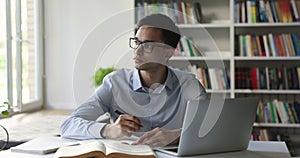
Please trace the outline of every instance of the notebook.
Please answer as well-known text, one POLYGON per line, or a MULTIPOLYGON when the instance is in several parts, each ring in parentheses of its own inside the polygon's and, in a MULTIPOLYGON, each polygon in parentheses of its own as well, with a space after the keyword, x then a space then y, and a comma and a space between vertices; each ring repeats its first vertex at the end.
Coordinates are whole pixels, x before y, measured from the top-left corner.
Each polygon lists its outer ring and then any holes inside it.
POLYGON ((33 154, 37 154, 41 155, 45 154, 54 153, 59 147, 71 145, 78 144, 78 141, 76 140, 66 140, 60 137, 56 136, 49 135, 45 135, 36 138, 24 143, 17 146, 11 148, 11 151, 14 152, 26 153, 33 154))
POLYGON ((251 134, 253 123, 255 119, 256 111, 259 102, 259 98, 254 98, 249 98, 222 99, 200 100, 193 100, 188 102, 184 119, 181 136, 178 147, 166 147, 157 149, 158 151, 170 154, 176 156, 184 156, 204 154, 235 151, 238 151, 247 149, 251 134))

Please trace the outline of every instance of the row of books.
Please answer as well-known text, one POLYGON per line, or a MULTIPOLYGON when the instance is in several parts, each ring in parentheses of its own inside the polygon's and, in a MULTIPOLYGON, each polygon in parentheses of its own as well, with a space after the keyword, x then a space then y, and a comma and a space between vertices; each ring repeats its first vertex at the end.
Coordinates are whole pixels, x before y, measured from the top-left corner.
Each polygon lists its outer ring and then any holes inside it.
POLYGON ((284 141, 286 136, 288 135, 283 135, 277 132, 273 132, 269 130, 264 128, 252 133, 251 138, 251 140, 256 141, 284 141))
POLYGON ((158 2, 146 1, 142 1, 136 2, 136 11, 135 9, 136 17, 137 21, 145 16, 157 13, 159 13, 167 15, 172 18, 173 21, 178 24, 191 24, 202 23, 204 19, 203 18, 201 7, 201 4, 198 2, 193 3, 189 2, 175 2, 172 0, 168 3, 158 2))
POLYGON ((227 70, 223 68, 206 68, 198 67, 195 65, 190 65, 189 67, 188 65, 187 71, 188 71, 196 75, 196 76, 204 87, 206 89, 221 90, 230 89, 230 81, 227 70))
POLYGON ((256 121, 259 123, 273 123, 292 124, 299 124, 300 122, 300 103, 296 101, 294 102, 289 102, 279 101, 276 99, 272 100, 274 101, 268 102, 260 102, 258 106, 257 113, 256 121))
POLYGON ((285 90, 294 89, 299 89, 300 87, 300 67, 292 67, 288 68, 286 67, 278 68, 259 67, 255 68, 236 68, 235 73, 235 88, 238 89, 251 89, 255 90, 260 89, 287 89, 285 90))
POLYGON ((283 22, 283 23, 294 22, 300 21, 299 14, 300 16, 300 1, 298 0, 280 0, 282 1, 274 0, 249 0, 245 1, 235 0, 234 9, 234 15, 235 15, 234 19, 236 23, 251 23, 266 22, 270 23, 283 22))
POLYGON ((300 35, 299 35, 292 33, 274 34, 268 33, 270 34, 258 35, 249 34, 243 35, 237 35, 235 42, 236 50, 235 49, 236 54, 234 55, 239 56, 249 56, 247 57, 256 56, 300 56, 300 35))
POLYGON ((180 39, 178 46, 177 44, 177 47, 174 55, 177 56, 193 57, 196 56, 202 56, 199 49, 197 47, 191 39, 184 36, 180 39))

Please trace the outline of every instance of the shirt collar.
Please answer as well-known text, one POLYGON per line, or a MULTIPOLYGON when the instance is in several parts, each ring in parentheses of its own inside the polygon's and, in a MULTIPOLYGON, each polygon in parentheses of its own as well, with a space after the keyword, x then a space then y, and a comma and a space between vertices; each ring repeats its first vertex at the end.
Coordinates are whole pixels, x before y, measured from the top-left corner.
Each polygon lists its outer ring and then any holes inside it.
MULTIPOLYGON (((144 89, 145 90, 142 85, 139 73, 140 72, 136 69, 134 69, 133 76, 133 90, 136 91, 140 89, 144 89)), ((171 69, 168 68, 168 73, 167 78, 165 83, 161 89, 156 92, 161 93, 164 88, 165 87, 169 88, 171 91, 173 88, 173 81, 172 83, 174 76, 174 75, 171 70, 171 69)), ((154 91, 156 91, 155 89, 154 91)))
POLYGON ((166 87, 170 89, 171 91, 173 89, 173 85, 174 77, 175 77, 170 68, 168 68, 168 75, 165 83, 166 87))
POLYGON ((141 81, 138 70, 136 69, 134 69, 133 74, 133 90, 136 91, 140 89, 143 89, 141 81))

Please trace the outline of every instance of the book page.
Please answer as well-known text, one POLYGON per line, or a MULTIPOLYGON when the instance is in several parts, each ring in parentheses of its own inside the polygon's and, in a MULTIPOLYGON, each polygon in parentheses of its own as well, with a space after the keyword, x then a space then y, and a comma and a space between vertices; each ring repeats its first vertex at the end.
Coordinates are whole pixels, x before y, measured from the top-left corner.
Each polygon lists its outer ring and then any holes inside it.
POLYGON ((138 140, 139 137, 133 135, 129 137, 125 136, 119 140, 121 142, 125 144, 134 145, 135 145, 137 140, 138 140))
POLYGON ((55 154, 54 158, 65 157, 71 157, 76 156, 81 157, 78 155, 82 155, 82 157, 88 157, 99 156, 104 157, 106 150, 105 146, 102 142, 97 140, 97 141, 82 142, 81 144, 72 146, 67 146, 59 148, 55 154), (83 156, 84 155, 86 156, 83 156))
POLYGON ((106 149, 106 155, 108 155, 114 153, 122 153, 132 155, 155 155, 155 154, 150 146, 144 145, 131 145, 121 141, 111 140, 103 140, 104 145, 105 143, 106 149))

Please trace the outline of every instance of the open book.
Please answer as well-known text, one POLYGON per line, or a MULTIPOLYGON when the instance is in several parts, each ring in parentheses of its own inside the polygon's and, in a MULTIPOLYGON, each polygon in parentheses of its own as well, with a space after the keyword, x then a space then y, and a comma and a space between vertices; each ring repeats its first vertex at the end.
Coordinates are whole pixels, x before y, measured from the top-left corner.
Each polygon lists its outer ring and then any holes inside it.
POLYGON ((59 148, 55 154, 54 158, 83 158, 92 157, 103 158, 107 157, 122 158, 157 158, 156 154, 155 153, 150 146, 144 145, 132 145, 127 143, 127 142, 112 140, 96 140, 98 141, 83 142, 82 144, 71 146, 67 146, 59 148))

